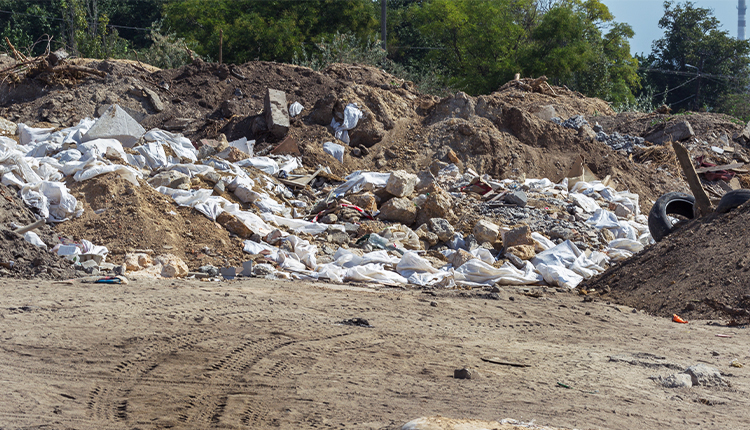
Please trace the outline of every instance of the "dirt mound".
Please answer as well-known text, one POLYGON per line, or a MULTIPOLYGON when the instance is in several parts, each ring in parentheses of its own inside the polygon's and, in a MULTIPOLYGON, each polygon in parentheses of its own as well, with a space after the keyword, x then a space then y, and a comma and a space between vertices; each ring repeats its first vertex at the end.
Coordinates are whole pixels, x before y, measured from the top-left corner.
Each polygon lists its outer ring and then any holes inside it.
POLYGON ((85 239, 109 249, 108 262, 122 263, 125 253, 149 249, 156 255, 170 253, 182 258, 192 270, 208 263, 219 267, 238 266, 247 258, 242 256, 242 244, 238 238, 231 238, 228 231, 191 208, 180 207, 169 197, 158 192, 145 183, 138 187, 114 174, 107 174, 82 182, 68 183, 71 193, 83 202, 84 213, 81 217, 60 224, 56 227, 60 235, 76 240, 85 239))
POLYGON ((726 214, 715 214, 690 222, 669 236, 623 263, 610 269, 597 278, 582 287, 600 292, 611 291, 606 297, 623 304, 644 310, 657 316, 670 317, 675 313, 687 319, 722 319, 737 320, 746 323, 750 320, 750 257, 747 253, 748 226, 750 222, 750 205, 747 204, 726 214))
MULTIPOLYGON (((17 195, 17 193, 4 185, 0 185, 0 245, 0 276, 24 278, 59 279, 71 278, 75 274, 70 262, 26 241, 23 236, 15 233, 11 223, 21 226, 32 224, 37 220, 31 211, 17 195)), ((34 230, 50 250, 58 241, 56 235, 48 224, 34 230)))

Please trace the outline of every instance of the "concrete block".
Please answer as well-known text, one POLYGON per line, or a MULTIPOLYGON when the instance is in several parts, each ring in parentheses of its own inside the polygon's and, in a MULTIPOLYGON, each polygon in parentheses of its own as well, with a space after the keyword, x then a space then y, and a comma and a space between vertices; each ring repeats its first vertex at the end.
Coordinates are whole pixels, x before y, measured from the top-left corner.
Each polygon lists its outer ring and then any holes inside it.
POLYGON ((267 129, 276 137, 280 138, 287 134, 290 125, 287 107, 286 95, 283 91, 272 89, 268 89, 264 101, 265 107, 264 111, 267 129))
POLYGON ((137 142, 146 132, 144 128, 124 110, 117 105, 112 105, 81 138, 84 142, 97 139, 116 139, 121 142, 124 147, 133 147, 137 142))

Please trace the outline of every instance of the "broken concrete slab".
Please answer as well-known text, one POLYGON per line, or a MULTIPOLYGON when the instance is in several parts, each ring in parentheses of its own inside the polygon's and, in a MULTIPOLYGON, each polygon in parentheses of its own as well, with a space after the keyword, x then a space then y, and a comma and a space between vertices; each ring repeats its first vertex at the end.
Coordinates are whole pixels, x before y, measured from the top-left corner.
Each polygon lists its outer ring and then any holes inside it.
MULTIPOLYGON (((120 106, 126 112, 134 119, 140 124, 144 119, 148 117, 148 113, 132 109, 128 107, 120 106)), ((109 109, 114 105, 112 104, 100 105, 96 110, 96 116, 101 117, 109 109)))
POLYGON ((686 139, 695 135, 691 125, 688 121, 682 121, 666 127, 662 130, 650 134, 643 137, 648 141, 658 144, 663 144, 670 141, 675 142, 686 139))
POLYGON ((266 93, 264 101, 265 110, 264 111, 266 126, 271 134, 278 138, 285 136, 290 126, 290 122, 287 109, 286 108, 287 104, 285 92, 269 88, 266 93))
POLYGON ((112 105, 82 137, 83 142, 99 139, 115 139, 121 142, 124 147, 133 147, 146 132, 144 128, 132 117, 118 105, 112 105))

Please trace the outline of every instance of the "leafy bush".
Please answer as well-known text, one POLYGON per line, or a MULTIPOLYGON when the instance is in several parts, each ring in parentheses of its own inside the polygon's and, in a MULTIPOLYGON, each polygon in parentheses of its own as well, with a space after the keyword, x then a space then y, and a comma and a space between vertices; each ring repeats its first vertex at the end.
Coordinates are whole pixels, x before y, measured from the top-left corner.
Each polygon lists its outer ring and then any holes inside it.
POLYGON ((164 69, 176 68, 189 63, 192 61, 191 56, 198 57, 188 46, 184 39, 176 37, 174 34, 161 34, 159 27, 151 30, 149 37, 153 43, 147 48, 131 52, 126 58, 140 61, 147 64, 164 69))

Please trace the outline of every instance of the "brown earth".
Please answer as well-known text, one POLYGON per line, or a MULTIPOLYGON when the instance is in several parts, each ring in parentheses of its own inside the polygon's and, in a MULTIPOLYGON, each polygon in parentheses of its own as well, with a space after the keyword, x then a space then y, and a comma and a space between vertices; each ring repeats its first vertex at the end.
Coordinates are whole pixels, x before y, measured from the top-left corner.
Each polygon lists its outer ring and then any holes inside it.
POLYGON ((748 332, 705 321, 683 325, 603 302, 584 303, 579 296, 546 288, 540 298, 524 295, 522 289, 503 289, 493 301, 486 291, 413 291, 260 280, 211 282, 134 279, 128 286, 0 280, 3 291, 0 301, 3 342, 0 351, 1 389, 0 420, 6 428, 144 429, 171 428, 317 429, 322 428, 395 429, 416 418, 436 415, 492 421, 507 418, 554 427, 589 429, 746 428, 750 415, 750 368, 730 367, 732 359, 749 365, 748 332), (667 389, 648 378, 673 374, 699 362, 718 368, 730 386, 667 389), (466 367, 473 379, 453 379, 454 370, 466 367), (340 324, 354 318, 364 318, 371 328, 340 324))
POLYGON ((606 299, 629 305, 657 316, 667 318, 675 314, 687 319, 719 318, 741 324, 750 324, 750 256, 747 251, 750 220, 750 205, 746 204, 726 214, 714 214, 688 223, 662 241, 605 272, 595 280, 582 287, 603 291, 610 289, 612 293, 605 295, 606 299))

